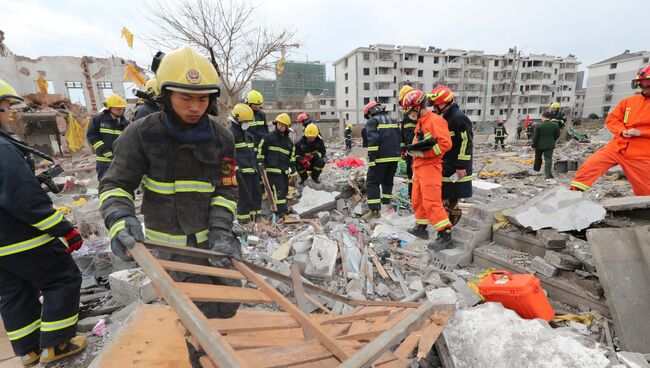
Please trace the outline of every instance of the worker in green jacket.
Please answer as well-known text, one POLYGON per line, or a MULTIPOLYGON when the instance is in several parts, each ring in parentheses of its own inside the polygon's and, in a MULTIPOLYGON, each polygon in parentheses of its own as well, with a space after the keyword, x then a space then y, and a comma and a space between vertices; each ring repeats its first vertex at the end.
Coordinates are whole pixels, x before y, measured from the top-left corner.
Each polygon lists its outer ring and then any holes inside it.
POLYGON ((546 179, 552 179, 552 157, 556 142, 560 135, 560 129, 559 125, 551 120, 552 115, 549 111, 542 114, 542 122, 535 127, 532 140, 532 146, 535 150, 535 159, 533 169, 538 172, 540 171, 542 162, 542 155, 544 159, 544 170, 546 179))

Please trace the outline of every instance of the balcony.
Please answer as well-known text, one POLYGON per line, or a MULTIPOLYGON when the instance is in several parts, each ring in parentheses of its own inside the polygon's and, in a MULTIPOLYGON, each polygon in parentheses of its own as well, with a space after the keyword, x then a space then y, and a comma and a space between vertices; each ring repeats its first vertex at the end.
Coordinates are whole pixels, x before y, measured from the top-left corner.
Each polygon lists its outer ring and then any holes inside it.
POLYGON ((418 60, 403 60, 399 62, 398 61, 398 66, 405 69, 417 69, 421 64, 416 61, 418 60))
POLYGON ((395 92, 393 89, 380 89, 376 90, 377 97, 388 97, 392 98, 395 92))
POLYGON ((378 59, 374 61, 374 66, 379 67, 393 68, 395 63, 394 60, 382 60, 378 59))
POLYGON ((419 82, 421 79, 421 77, 418 77, 417 74, 405 75, 407 74, 403 74, 397 79, 401 82, 419 82))
POLYGON ((377 82, 386 82, 393 83, 394 81, 394 75, 392 74, 378 74, 374 76, 374 81, 377 82))

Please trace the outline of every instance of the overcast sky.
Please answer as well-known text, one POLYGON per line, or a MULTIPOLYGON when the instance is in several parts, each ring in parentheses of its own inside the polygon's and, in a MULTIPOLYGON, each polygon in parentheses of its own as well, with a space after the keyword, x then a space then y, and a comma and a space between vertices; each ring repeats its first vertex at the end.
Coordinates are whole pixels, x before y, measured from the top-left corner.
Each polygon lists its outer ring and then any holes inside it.
MULTIPOLYGON (((331 63, 357 47, 377 43, 483 50, 489 53, 503 53, 515 45, 525 53, 543 53, 560 56, 574 53, 582 63, 580 69, 629 49, 636 51, 650 48, 647 25, 648 0, 589 1, 553 0, 542 1, 522 0, 454 0, 440 1, 428 0, 376 1, 356 0, 257 0, 259 21, 275 27, 294 27, 302 47, 289 56, 291 60, 316 60, 331 63)), ((93 1, 89 0, 1 0, 0 29, 5 32, 5 43, 14 53, 31 57, 45 55, 104 56, 115 55, 136 60, 140 65, 148 67, 154 50, 137 37, 150 35, 154 27, 144 17, 152 1, 132 0, 93 1), (129 49, 119 32, 124 25, 136 35, 133 50, 129 49)), ((327 77, 334 79, 331 66, 327 77)))

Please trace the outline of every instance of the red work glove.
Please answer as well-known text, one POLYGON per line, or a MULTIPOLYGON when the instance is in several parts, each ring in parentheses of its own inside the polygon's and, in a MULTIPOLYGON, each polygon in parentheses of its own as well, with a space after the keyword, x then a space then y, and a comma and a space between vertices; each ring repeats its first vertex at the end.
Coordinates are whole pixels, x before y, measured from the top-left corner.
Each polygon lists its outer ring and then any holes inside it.
POLYGON ((306 169, 310 169, 311 165, 310 158, 307 156, 300 161, 302 166, 306 169))
POLYGON ((406 158, 407 154, 408 153, 404 150, 402 150, 401 153, 401 158, 404 159, 406 158))
POLYGON ((83 244, 83 239, 78 231, 75 227, 72 231, 65 235, 65 239, 68 246, 65 252, 69 254, 75 251, 80 249, 83 244))

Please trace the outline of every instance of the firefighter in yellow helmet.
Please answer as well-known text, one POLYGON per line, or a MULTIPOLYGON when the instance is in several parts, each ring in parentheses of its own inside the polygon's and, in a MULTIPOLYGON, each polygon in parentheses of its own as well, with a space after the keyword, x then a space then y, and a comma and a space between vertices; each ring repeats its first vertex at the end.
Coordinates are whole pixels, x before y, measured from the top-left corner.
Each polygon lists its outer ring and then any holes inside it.
POLYGON ((87 137, 88 141, 93 147, 96 153, 96 168, 98 180, 101 180, 110 166, 113 159, 113 146, 115 141, 126 127, 129 125, 129 121, 124 117, 124 113, 126 105, 126 100, 117 94, 113 93, 107 97, 104 104, 105 108, 91 119, 87 132, 87 137))
MULTIPOLYGON (((406 173, 407 177, 406 182, 408 186, 409 199, 412 193, 413 163, 413 157, 406 154, 406 150, 405 147, 413 142, 414 136, 414 131, 418 121, 411 120, 408 115, 407 111, 402 110, 403 114, 400 126, 401 130, 401 155, 406 164, 406 173)), ((408 92, 413 90, 413 86, 405 85, 399 90, 399 104, 408 92)))
MULTIPOLYGON (((165 55, 156 71, 160 90, 161 112, 150 115, 131 124, 115 143, 114 162, 99 185, 100 210, 108 228, 113 254, 128 261, 127 250, 145 239, 174 246, 210 249, 236 257, 241 257, 241 247, 231 232, 236 211, 238 194, 236 175, 235 145, 232 133, 212 116, 207 113, 219 95, 219 79, 213 64, 200 54, 186 45, 165 55), (145 190, 141 210, 144 217, 144 233, 135 212, 134 193, 141 183, 145 190)), ((228 318, 233 316, 238 308, 239 303, 208 303, 196 302, 197 307, 209 318, 228 318)), ((175 281, 196 283, 241 286, 240 280, 173 272, 169 272, 175 281)), ((195 263, 203 266, 232 267, 228 259, 205 259, 189 258, 177 255, 168 255, 169 259, 195 263)), ((191 363, 198 367, 199 354, 189 345, 191 363)))
POLYGON ((325 164, 324 158, 326 154, 326 148, 323 140, 319 135, 319 131, 316 125, 312 123, 305 128, 303 137, 296 143, 296 169, 301 179, 301 184, 305 183, 311 171, 311 177, 314 182, 320 183, 319 179, 325 164))
POLYGON ((253 111, 255 117, 249 128, 249 132, 254 136, 256 147, 262 139, 269 131, 267 123, 266 115, 262 108, 263 108, 264 98, 260 92, 255 90, 251 90, 246 96, 245 103, 249 105, 253 111))
POLYGON ((144 90, 147 96, 143 97, 144 103, 137 108, 133 116, 133 122, 148 115, 157 112, 161 111, 161 107, 156 101, 156 99, 159 94, 158 85, 156 78, 151 78, 145 83, 144 90))
POLYGON ((282 112, 274 119, 275 129, 270 132, 259 142, 257 159, 260 165, 262 165, 269 180, 277 209, 276 215, 280 217, 288 213, 287 201, 288 187, 288 176, 295 161, 295 148, 293 143, 289 136, 289 132, 291 124, 291 120, 288 114, 282 112))
POLYGON ((352 146, 352 124, 347 124, 346 128, 344 132, 344 136, 345 140, 346 150, 351 150, 352 146))
POLYGON ((258 170, 257 159, 257 153, 253 136, 249 131, 251 123, 254 121, 254 114, 252 109, 246 104, 240 103, 234 107, 228 119, 230 124, 229 128, 234 137, 236 152, 237 178, 239 189, 239 199, 237 205, 237 218, 240 223, 245 223, 256 219, 261 213, 262 191, 260 185, 261 176, 258 170))
MULTIPOLYGON (((29 152, 25 144, 14 139, 5 133, 0 131, 0 205, 0 312, 8 338, 16 355, 20 357, 22 364, 27 367, 43 363, 51 363, 80 352, 86 348, 86 337, 75 336, 78 317, 81 274, 70 253, 80 248, 83 242, 78 230, 59 212, 54 209, 51 199, 43 190, 28 160, 29 152)), ((0 129, 7 129, 11 118, 11 106, 23 100, 9 84, 0 79, 0 129)))

